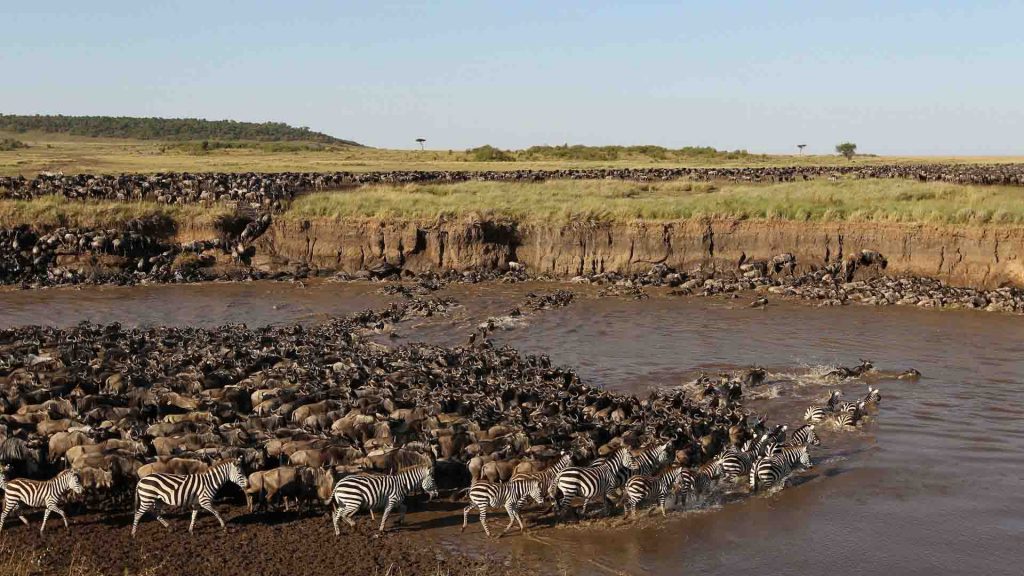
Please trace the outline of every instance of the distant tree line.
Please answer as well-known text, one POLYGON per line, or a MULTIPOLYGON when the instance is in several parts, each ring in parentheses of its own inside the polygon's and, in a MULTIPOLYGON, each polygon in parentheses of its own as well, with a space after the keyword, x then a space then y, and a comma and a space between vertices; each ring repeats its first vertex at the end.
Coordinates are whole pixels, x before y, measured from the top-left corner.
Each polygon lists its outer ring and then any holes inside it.
POLYGON ((34 115, 0 115, 0 131, 20 133, 34 131, 52 133, 63 133, 80 136, 158 140, 176 140, 259 141, 266 142, 297 141, 360 146, 356 142, 340 139, 303 127, 299 128, 278 122, 251 123, 226 120, 215 121, 190 118, 177 119, 94 116, 34 115))

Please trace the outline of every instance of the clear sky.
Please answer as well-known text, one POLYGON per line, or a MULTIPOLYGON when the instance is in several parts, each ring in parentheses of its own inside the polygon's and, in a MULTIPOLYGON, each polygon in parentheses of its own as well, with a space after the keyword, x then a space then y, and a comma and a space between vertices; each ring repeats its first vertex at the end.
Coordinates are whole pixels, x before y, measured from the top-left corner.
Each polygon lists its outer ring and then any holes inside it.
POLYGON ((183 117, 289 122, 378 147, 411 147, 421 135, 432 149, 460 149, 488 143, 504 148, 561 143, 699 145, 764 152, 788 152, 805 142, 809 152, 831 152, 837 141, 854 140, 861 152, 888 154, 1024 154, 1024 3, 1012 1, 679 2, 519 1, 348 2, 340 1, 49 1, 0 3, 0 112, 183 117))

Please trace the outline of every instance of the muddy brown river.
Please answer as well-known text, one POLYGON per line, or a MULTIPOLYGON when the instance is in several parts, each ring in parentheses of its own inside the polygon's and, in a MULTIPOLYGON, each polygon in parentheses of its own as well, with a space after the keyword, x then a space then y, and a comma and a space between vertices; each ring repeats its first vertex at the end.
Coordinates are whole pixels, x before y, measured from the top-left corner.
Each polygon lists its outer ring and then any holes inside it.
MULTIPOLYGON (((379 338, 383 344, 413 340, 447 344, 464 343, 472 327, 521 303, 527 291, 566 288, 579 293, 577 300, 565 308, 528 313, 523 320, 495 333, 494 340, 530 353, 546 353, 557 363, 577 367, 590 383, 640 393, 652 386, 678 386, 700 374, 761 364, 769 370, 768 384, 744 391, 777 422, 797 423, 809 402, 826 395, 830 384, 820 377, 828 366, 870 358, 881 372, 840 384, 848 399, 863 395, 868 383, 881 387, 883 398, 878 415, 854 433, 824 430, 821 449, 811 451, 816 467, 795 477, 786 489, 772 494, 749 496, 745 487, 729 488, 683 510, 627 521, 619 517, 553 527, 549 518, 526 517, 535 525, 529 536, 507 536, 495 545, 527 563, 545 566, 560 574, 812 574, 1022 574, 1024 555, 1024 318, 997 314, 854 306, 820 309, 804 303, 773 302, 764 310, 746 308, 747 300, 676 298, 654 290, 646 301, 596 297, 596 289, 576 285, 492 285, 453 286, 436 295, 453 296, 463 305, 449 317, 404 322, 379 338), (919 381, 898 381, 890 376, 912 366, 924 374, 919 381)), ((0 292, 0 326, 47 324, 66 326, 81 321, 214 326, 227 323, 315 322, 324 317, 387 304, 399 298, 377 294, 378 284, 295 284, 261 283, 0 292)), ((467 534, 459 535, 460 514, 453 512, 443 521, 432 521, 440 545, 474 551, 489 547, 475 518, 467 534)), ((504 514, 491 514, 494 527, 505 522, 504 514)))

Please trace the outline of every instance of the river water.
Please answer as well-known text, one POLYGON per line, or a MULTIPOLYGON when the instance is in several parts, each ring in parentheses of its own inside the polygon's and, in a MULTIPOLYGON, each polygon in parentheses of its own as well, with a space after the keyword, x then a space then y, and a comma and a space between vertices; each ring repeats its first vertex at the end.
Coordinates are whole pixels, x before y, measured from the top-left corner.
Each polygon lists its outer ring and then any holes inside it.
MULTIPOLYGON (((759 364, 769 369, 769 384, 745 392, 777 422, 799 423, 803 408, 836 385, 817 376, 828 366, 870 358, 880 373, 839 384, 848 399, 863 395, 868 383, 879 386, 884 397, 877 415, 856 432, 823 431, 821 449, 812 451, 815 468, 796 477, 786 489, 767 495, 747 496, 745 488, 730 488, 684 510, 628 521, 617 518, 555 527, 542 519, 526 537, 509 536, 496 545, 529 563, 549 566, 555 573, 704 574, 908 574, 1022 574, 1024 554, 1024 318, 996 314, 855 306, 820 309, 801 303, 773 302, 764 310, 746 308, 746 300, 676 298, 654 290, 649 300, 597 298, 592 287, 492 284, 452 287, 442 292, 464 304, 449 317, 402 322, 381 342, 426 341, 444 344, 463 343, 472 327, 521 303, 527 291, 566 288, 579 293, 577 300, 565 308, 532 312, 510 330, 497 330, 494 340, 529 353, 548 353, 556 363, 576 367, 589 382, 638 394, 653 386, 678 386, 697 375, 759 364), (914 366, 924 374, 918 381, 895 380, 890 375, 914 366)), ((240 283, 236 284, 0 292, 0 327, 27 324, 70 325, 80 321, 217 326, 226 323, 315 322, 323 318, 398 301, 369 284, 240 283)), ((454 523, 437 529, 442 545, 486 549, 478 523, 462 537, 454 523)), ((505 523, 503 513, 491 523, 505 523)))

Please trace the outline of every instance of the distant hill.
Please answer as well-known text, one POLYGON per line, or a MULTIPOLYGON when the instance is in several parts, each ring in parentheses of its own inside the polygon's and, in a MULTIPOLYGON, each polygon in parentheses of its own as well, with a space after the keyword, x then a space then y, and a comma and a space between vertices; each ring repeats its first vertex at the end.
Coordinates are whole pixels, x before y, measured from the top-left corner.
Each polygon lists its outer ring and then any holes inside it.
POLYGON ((78 136, 156 140, 178 140, 260 141, 266 142, 297 141, 356 146, 362 146, 355 142, 337 138, 305 128, 294 127, 278 122, 251 123, 226 120, 215 121, 189 118, 178 119, 92 116, 36 115, 30 116, 0 114, 0 131, 23 133, 33 131, 51 133, 64 133, 78 136))

